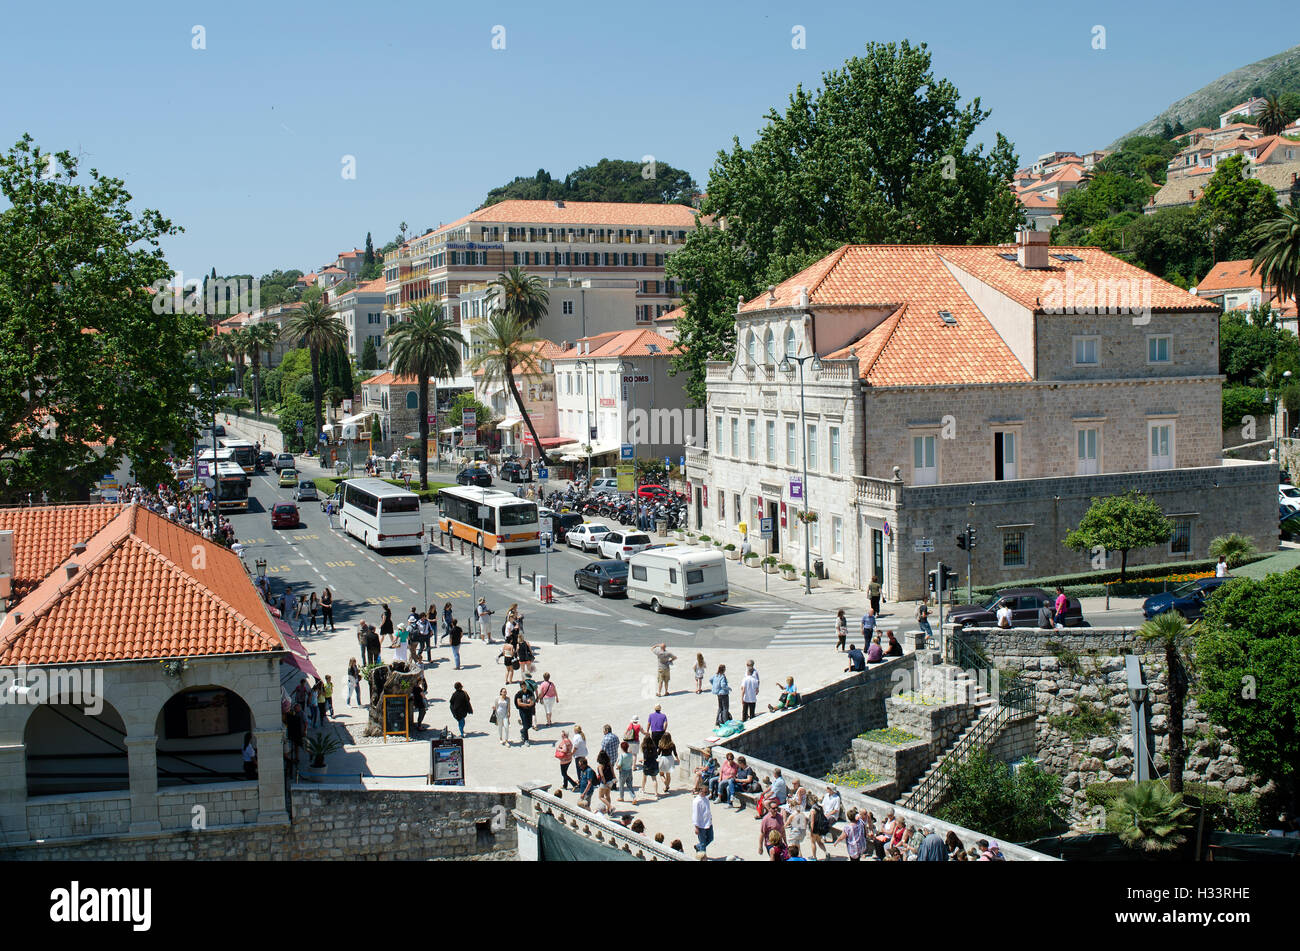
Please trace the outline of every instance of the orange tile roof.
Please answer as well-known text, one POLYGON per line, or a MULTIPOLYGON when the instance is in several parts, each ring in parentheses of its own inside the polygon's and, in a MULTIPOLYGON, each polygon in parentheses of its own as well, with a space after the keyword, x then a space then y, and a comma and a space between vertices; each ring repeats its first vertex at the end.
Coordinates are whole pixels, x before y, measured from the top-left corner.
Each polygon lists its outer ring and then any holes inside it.
POLYGON ((679 306, 654 319, 654 323, 672 323, 680 319, 685 316, 685 312, 684 307, 679 306))
POLYGON ((305 282, 310 283, 315 281, 317 277, 316 273, 313 272, 300 276, 296 283, 303 283, 305 282))
POLYGON ((1059 206, 1059 199, 1035 193, 1019 195, 1021 203, 1028 208, 1051 210, 1055 211, 1059 206))
MULTIPOLYGON (((564 352, 558 344, 548 340, 537 340, 530 346, 534 359, 553 360, 564 352)), ((535 375, 526 373, 524 369, 516 365, 512 374, 516 376, 535 375)), ((484 370, 480 368, 472 372, 475 377, 481 377, 485 375, 484 370)))
POLYGON ((14 573, 12 581, 12 598, 16 602, 38 586, 55 568, 70 556, 73 545, 87 541, 122 510, 123 506, 116 504, 70 505, 0 508, 0 530, 14 530, 14 573))
POLYGON ((383 294, 386 290, 386 283, 383 277, 360 284, 354 290, 358 293, 376 293, 383 294))
POLYGON ((588 342, 589 352, 583 353, 577 345, 556 355, 555 359, 561 360, 578 359, 585 357, 638 357, 676 355, 679 351, 675 342, 651 329, 644 328, 631 330, 614 331, 578 339, 578 343, 588 342), (652 354, 649 348, 652 344, 659 351, 652 354))
POLYGON ((418 385, 418 378, 413 375, 403 376, 399 377, 388 371, 383 371, 366 380, 362 381, 363 385, 369 384, 376 385, 418 385))
POLYGON ((516 199, 503 201, 473 212, 437 229, 440 233, 472 221, 511 223, 535 223, 565 225, 620 225, 666 227, 681 229, 694 228, 696 210, 686 205, 624 202, 577 202, 565 201, 560 208, 552 200, 529 200, 516 199))
POLYGON ((1197 291, 1201 296, 1207 291, 1235 289, 1240 288, 1261 288, 1261 279, 1258 273, 1253 273, 1253 259, 1219 262, 1214 265, 1202 281, 1197 284, 1197 291))
POLYGON ((347 272, 336 266, 332 265, 323 269, 319 274, 344 274, 347 272))
POLYGON ((98 662, 284 651, 276 625, 235 552, 206 540, 199 534, 137 505, 125 506, 89 540, 85 552, 74 557, 56 548, 56 568, 0 622, 0 663, 12 665, 98 662), (80 570, 69 580, 65 567, 75 562, 80 570))

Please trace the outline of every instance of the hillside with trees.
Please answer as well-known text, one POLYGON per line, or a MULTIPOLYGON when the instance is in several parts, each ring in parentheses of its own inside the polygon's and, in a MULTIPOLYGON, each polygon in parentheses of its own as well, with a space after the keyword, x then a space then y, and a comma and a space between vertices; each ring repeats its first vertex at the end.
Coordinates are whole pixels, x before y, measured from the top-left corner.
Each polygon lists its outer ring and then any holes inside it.
POLYGON ((533 177, 517 177, 512 182, 491 189, 480 209, 509 199, 555 200, 691 204, 698 192, 698 187, 689 173, 662 162, 643 162, 603 158, 595 166, 583 166, 560 179, 553 178, 547 170, 539 169, 533 177))

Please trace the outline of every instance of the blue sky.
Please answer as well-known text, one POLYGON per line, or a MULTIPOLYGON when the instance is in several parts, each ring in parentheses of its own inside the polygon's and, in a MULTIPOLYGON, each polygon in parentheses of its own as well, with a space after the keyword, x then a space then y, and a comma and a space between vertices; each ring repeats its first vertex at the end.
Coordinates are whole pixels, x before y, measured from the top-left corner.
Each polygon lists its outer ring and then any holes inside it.
POLYGON ((705 2, 345 4, 322 0, 308 5, 242 2, 24 5, 7 9, 0 136, 6 148, 26 130, 45 150, 67 148, 100 170, 125 179, 138 207, 156 207, 187 230, 164 246, 173 266, 190 276, 315 267, 373 232, 377 247, 390 239, 403 219, 416 231, 456 218, 477 206, 490 187, 544 167, 557 176, 603 157, 639 159, 646 154, 690 171, 703 187, 717 149, 752 140, 768 108, 781 107, 798 82, 810 87, 872 40, 928 42, 935 72, 993 111, 982 138, 1006 132, 1023 160, 1052 149, 1097 149, 1225 71, 1281 51, 1293 37, 1257 27, 1291 20, 1292 5, 1266 0, 1251 6, 1250 27, 1215 26, 1226 10, 1220 2, 1183 2, 1172 17, 1163 5, 1126 3, 1056 4, 940 2, 705 2), (795 25, 806 28, 806 49, 791 48, 795 25), (1093 26, 1105 26, 1106 49, 1093 49, 1093 26), (504 26, 505 50, 492 49, 493 27, 504 26), (342 176, 344 156, 355 156, 355 180, 342 176), (206 49, 193 49, 194 26, 204 28, 206 49))

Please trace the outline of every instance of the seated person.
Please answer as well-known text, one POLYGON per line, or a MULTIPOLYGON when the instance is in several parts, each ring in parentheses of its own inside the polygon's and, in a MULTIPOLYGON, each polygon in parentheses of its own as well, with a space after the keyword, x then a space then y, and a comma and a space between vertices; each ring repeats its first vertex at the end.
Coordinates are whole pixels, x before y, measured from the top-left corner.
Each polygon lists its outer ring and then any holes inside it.
POLYGON ((996 621, 999 628, 1007 629, 1012 627, 1012 612, 1008 603, 1004 601, 998 609, 996 613, 996 621))
POLYGON ((709 787, 716 784, 718 769, 718 762, 712 758, 712 749, 707 747, 704 751, 704 765, 695 769, 695 785, 702 785, 709 787))
POLYGON ((735 780, 739 769, 732 752, 727 752, 725 760, 720 764, 715 777, 709 782, 708 789, 710 798, 725 803, 729 804, 734 797, 736 788, 735 780))
POLYGON ((737 769, 734 788, 734 792, 753 792, 758 790, 759 784, 753 768, 748 765, 744 756, 737 757, 737 769))
POLYGON ((1050 603, 1045 603, 1040 606, 1038 613, 1038 626, 1040 629, 1051 630, 1054 626, 1053 609, 1050 603))
POLYGON ((862 652, 857 649, 855 644, 850 644, 847 654, 851 666, 845 668, 845 672, 860 672, 865 670, 866 661, 862 652))
POLYGON ((883 653, 879 635, 875 635, 867 651, 866 662, 869 664, 876 664, 882 662, 883 658, 883 653))
POLYGON ((776 705, 768 704, 769 712, 792 709, 799 705, 799 695, 792 676, 787 678, 787 682, 782 689, 782 695, 776 705))
POLYGON ((902 657, 904 652, 901 643, 897 641, 893 630, 887 633, 888 644, 884 654, 887 657, 902 657))

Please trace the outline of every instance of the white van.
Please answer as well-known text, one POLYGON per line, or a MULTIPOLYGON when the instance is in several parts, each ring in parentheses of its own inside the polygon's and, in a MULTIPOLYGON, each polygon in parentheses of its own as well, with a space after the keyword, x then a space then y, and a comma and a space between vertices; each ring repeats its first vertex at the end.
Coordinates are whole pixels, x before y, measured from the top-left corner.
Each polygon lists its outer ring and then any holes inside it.
POLYGON ((725 556, 722 552, 681 546, 673 546, 637 552, 629 557, 628 597, 649 605, 657 613, 666 608, 686 610, 724 602, 729 598, 725 556))

